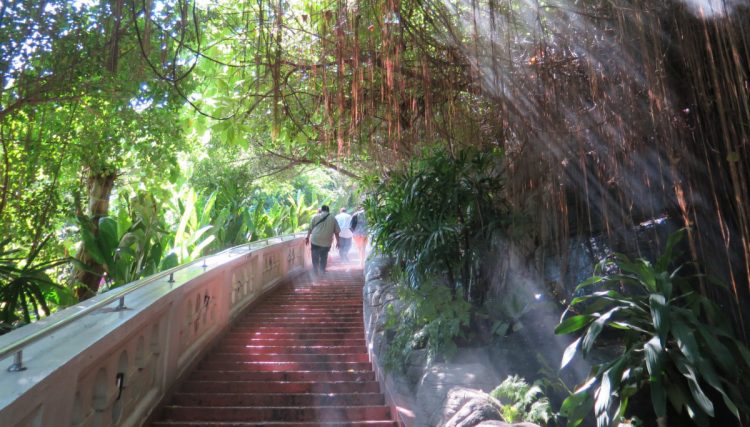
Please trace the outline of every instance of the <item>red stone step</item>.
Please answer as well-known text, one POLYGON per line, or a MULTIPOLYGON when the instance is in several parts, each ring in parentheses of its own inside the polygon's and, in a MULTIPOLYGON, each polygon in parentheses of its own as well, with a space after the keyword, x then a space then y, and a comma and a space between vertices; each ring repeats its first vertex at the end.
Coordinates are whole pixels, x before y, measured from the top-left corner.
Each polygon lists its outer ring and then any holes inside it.
POLYGON ((212 360, 218 362, 251 362, 284 363, 288 362, 307 363, 329 363, 352 362, 369 362, 369 355, 365 353, 320 354, 258 354, 236 353, 216 353, 211 356, 212 360))
POLYGON ((178 393, 174 396, 173 404, 177 406, 209 406, 216 407, 227 406, 231 407, 255 405, 260 406, 272 406, 276 407, 287 406, 379 406, 384 405, 384 396, 380 393, 331 393, 317 394, 307 393, 303 394, 285 393, 281 394, 277 393, 178 393))
POLYGON ((240 320, 237 324, 236 328, 241 328, 246 325, 256 329, 264 327, 269 327, 284 328, 315 329, 319 330, 324 328, 334 330, 341 328, 352 328, 361 327, 362 320, 361 319, 357 322, 337 321, 333 320, 329 321, 306 321, 305 319, 280 321, 273 319, 260 319, 258 320, 240 320))
POLYGON ((358 371, 262 371, 258 372, 246 371, 223 371, 199 370, 190 375, 192 380, 203 381, 310 381, 322 381, 326 382, 337 381, 374 381, 375 377, 374 372, 366 370, 358 371))
POLYGON ((321 292, 323 291, 315 291, 277 294, 274 296, 266 298, 265 302, 267 302, 266 307, 272 307, 279 305, 295 304, 301 302, 327 302, 334 301, 343 304, 352 304, 356 305, 357 301, 362 299, 361 291, 353 292, 347 289, 331 289, 331 291, 321 292))
POLYGON ((315 314, 319 313, 324 314, 362 314, 362 307, 358 305, 357 306, 343 307, 329 305, 317 307, 299 308, 299 310, 293 312, 283 306, 279 305, 280 306, 256 307, 245 315, 247 316, 257 314, 303 314, 310 313, 315 314))
MULTIPOLYGON (((330 309, 334 307, 345 310, 354 310, 361 307, 361 297, 359 303, 346 301, 342 302, 321 300, 315 301, 301 301, 286 303, 288 304, 278 305, 276 308, 288 311, 301 312, 309 310, 317 310, 330 309)), ((254 312, 250 311, 247 315, 250 315, 254 312)), ((275 304, 274 302, 270 302, 271 304, 275 304)))
MULTIPOLYGON (((274 306, 274 310, 284 310, 288 312, 324 311, 335 312, 338 310, 339 312, 348 311, 355 311, 361 308, 361 297, 359 302, 341 302, 341 303, 334 301, 302 301, 290 302, 286 304, 279 304, 274 306)), ((250 311, 245 315, 252 315, 255 311, 250 311)), ((271 304, 275 304, 272 301, 271 304)))
POLYGON ((301 321, 306 322, 329 322, 333 321, 338 322, 351 322, 362 321, 362 314, 356 313, 358 314, 314 313, 293 313, 255 314, 255 313, 251 316, 246 316, 242 318, 242 322, 260 322, 265 323, 291 321, 297 322, 301 321))
POLYGON ((222 393, 375 393, 380 391, 377 381, 363 381, 359 382, 353 381, 321 382, 309 381, 305 382, 275 381, 201 381, 191 380, 185 382, 179 390, 190 393, 205 393, 209 392, 222 393))
POLYGON ((249 325, 245 330, 245 332, 261 333, 300 333, 313 334, 332 333, 336 334, 347 333, 358 333, 363 334, 362 330, 364 326, 354 327, 338 327, 334 328, 330 327, 300 326, 254 326, 249 325))
POLYGON ((244 337, 232 335, 227 335, 221 345, 228 346, 242 346, 253 345, 298 347, 329 346, 335 346, 356 347, 360 346, 365 347, 366 343, 364 339, 348 339, 344 338, 334 339, 327 338, 323 339, 289 339, 281 337, 258 337, 253 335, 244 337))
POLYGON ((229 362, 225 361, 221 362, 206 360, 201 363, 200 368, 204 370, 219 370, 223 371, 232 370, 237 370, 259 372, 288 371, 290 370, 295 371, 301 370, 312 371, 347 371, 352 370, 356 371, 373 369, 370 362, 328 362, 324 363, 284 362, 229 362))
POLYGON ((363 317, 362 313, 349 312, 339 313, 312 312, 304 311, 306 312, 268 313, 254 313, 250 315, 242 317, 241 320, 263 320, 267 319, 288 320, 311 319, 324 321, 342 319, 340 320, 357 321, 363 321, 363 317))
POLYGON ((348 332, 299 332, 287 331, 281 332, 257 331, 238 331, 230 332, 226 337, 231 340, 236 339, 252 338, 259 339, 276 339, 309 341, 312 340, 338 340, 353 339, 364 340, 364 332, 360 329, 354 329, 348 332))
POLYGON ((274 342, 270 342, 266 344, 225 344, 215 349, 214 354, 236 353, 245 354, 321 354, 366 353, 366 348, 364 345, 354 346, 319 345, 299 346, 282 346, 270 345, 274 342))
POLYGON ((308 422, 315 421, 342 422, 372 420, 390 420, 390 409, 385 406, 358 406, 298 407, 206 407, 184 406, 166 406, 164 410, 165 418, 169 420, 186 421, 262 421, 266 420, 285 421, 303 421, 308 422))

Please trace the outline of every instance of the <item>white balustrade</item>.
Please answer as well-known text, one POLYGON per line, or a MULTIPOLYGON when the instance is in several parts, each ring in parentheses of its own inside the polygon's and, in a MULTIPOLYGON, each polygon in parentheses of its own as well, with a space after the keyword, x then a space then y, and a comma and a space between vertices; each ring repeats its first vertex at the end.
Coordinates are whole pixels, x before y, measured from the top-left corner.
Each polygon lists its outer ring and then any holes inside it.
POLYGON ((289 236, 235 248, 203 259, 174 271, 173 276, 145 279, 150 282, 125 295, 125 309, 117 311, 118 301, 73 320, 49 333, 44 329, 94 305, 108 297, 105 293, 0 337, 0 349, 7 348, 30 334, 44 335, 22 349, 22 371, 14 372, 5 371, 20 354, 10 355, 0 362, 0 427, 89 427, 138 426, 148 419, 179 378, 193 367, 244 310, 259 297, 292 276, 302 273, 309 264, 309 255, 302 238, 289 236))

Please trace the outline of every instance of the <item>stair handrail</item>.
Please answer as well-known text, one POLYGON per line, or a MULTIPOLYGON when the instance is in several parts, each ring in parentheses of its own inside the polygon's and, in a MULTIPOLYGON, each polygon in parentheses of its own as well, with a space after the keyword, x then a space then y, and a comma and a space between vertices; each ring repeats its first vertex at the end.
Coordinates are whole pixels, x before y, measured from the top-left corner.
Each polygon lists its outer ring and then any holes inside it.
POLYGON ((280 240, 279 243, 301 237, 303 233, 290 234, 268 238, 262 241, 254 241, 226 249, 217 253, 204 256, 192 261, 135 281, 118 288, 104 292, 101 296, 113 293, 71 315, 55 321, 28 335, 12 343, 0 348, 0 360, 4 360, 7 356, 14 355, 13 363, 7 368, 7 372, 19 372, 27 369, 23 364, 23 349, 35 342, 47 336, 72 322, 85 316, 118 300, 119 304, 114 310, 123 310, 127 308, 124 304, 124 296, 169 276, 169 283, 174 283, 174 273, 202 262, 202 267, 207 268, 206 260, 230 253, 245 248, 251 251, 259 246, 265 247, 270 245, 272 240, 280 240))

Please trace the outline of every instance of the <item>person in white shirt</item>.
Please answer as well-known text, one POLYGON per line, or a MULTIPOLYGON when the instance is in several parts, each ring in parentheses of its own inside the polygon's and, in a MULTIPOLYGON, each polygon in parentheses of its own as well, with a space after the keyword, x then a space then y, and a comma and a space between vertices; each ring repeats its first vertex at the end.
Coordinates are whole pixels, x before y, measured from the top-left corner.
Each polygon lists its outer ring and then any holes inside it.
POLYGON ((341 208, 339 214, 335 216, 335 218, 339 225, 340 229, 338 244, 339 244, 339 255, 341 260, 349 262, 348 253, 351 247, 352 239, 353 234, 350 227, 352 216, 347 213, 345 208, 341 208))

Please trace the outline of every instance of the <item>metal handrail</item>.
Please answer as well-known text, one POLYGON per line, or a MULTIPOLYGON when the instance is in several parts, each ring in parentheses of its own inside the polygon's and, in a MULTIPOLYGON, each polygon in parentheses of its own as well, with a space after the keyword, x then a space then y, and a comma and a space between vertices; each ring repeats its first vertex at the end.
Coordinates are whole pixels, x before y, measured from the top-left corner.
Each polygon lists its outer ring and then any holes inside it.
MULTIPOLYGON (((24 348, 31 344, 90 313, 106 306, 118 300, 120 301, 115 310, 125 310, 124 300, 125 296, 137 290, 156 282, 169 275, 168 283, 174 283, 174 273, 202 262, 201 267, 207 268, 206 260, 246 247, 249 251, 253 251, 253 245, 257 246, 262 241, 256 241, 226 249, 220 252, 202 257, 192 261, 135 281, 120 288, 105 292, 105 294, 113 293, 72 315, 54 322, 31 334, 13 343, 0 348, 0 361, 13 354, 14 358, 13 362, 7 370, 11 372, 18 372, 27 369, 23 365, 22 353, 24 348)), ((265 246, 270 246, 270 239, 280 239, 283 243, 288 236, 292 240, 301 236, 301 233, 286 235, 265 239, 265 246)))

